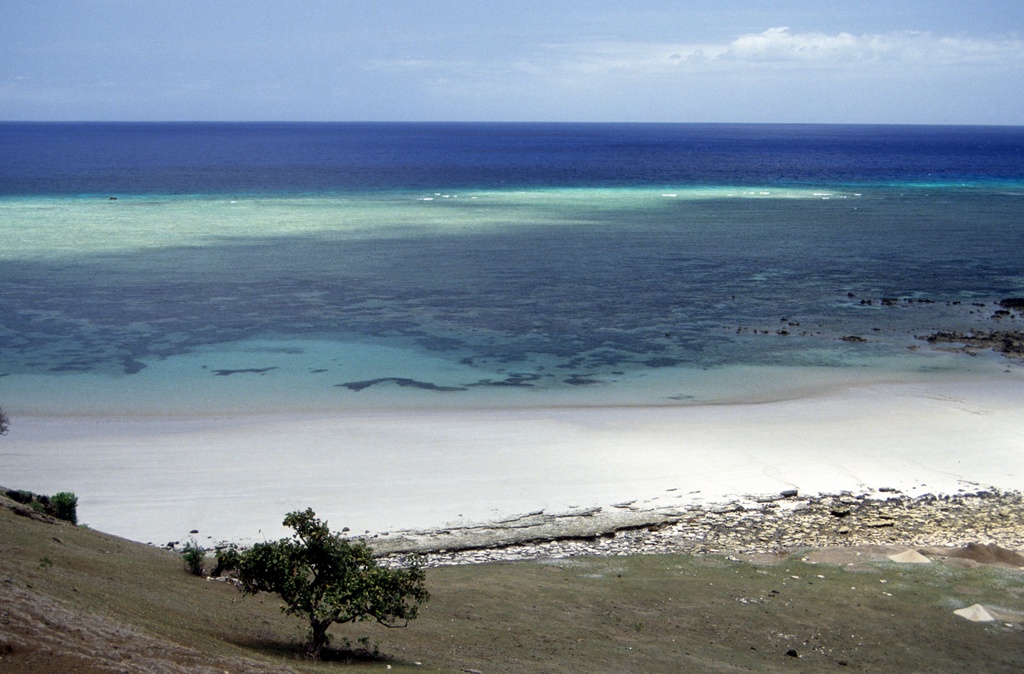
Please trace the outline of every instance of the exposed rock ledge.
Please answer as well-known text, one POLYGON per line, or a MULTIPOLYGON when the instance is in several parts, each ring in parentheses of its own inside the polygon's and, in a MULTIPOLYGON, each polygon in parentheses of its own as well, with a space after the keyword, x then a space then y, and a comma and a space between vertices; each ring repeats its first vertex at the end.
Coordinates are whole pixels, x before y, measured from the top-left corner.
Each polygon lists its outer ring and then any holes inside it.
POLYGON ((587 555, 616 555, 662 553, 785 553, 799 548, 862 545, 891 545, 957 547, 969 542, 998 545, 1010 549, 1024 549, 1024 501, 1020 493, 988 490, 950 495, 927 495, 912 497, 884 489, 865 493, 800 496, 792 492, 777 495, 737 500, 729 503, 658 510, 635 510, 626 504, 608 509, 595 508, 558 514, 534 513, 486 524, 462 526, 419 532, 399 532, 374 539, 371 543, 379 556, 400 558, 410 554, 421 554, 427 566, 587 555))
POLYGON ((965 333, 957 331, 941 331, 917 338, 926 341, 930 344, 950 344, 949 350, 972 354, 976 354, 982 351, 990 349, 1009 358, 1024 358, 1024 332, 1018 331, 1004 330, 1000 331, 972 331, 965 333))
POLYGON ((643 528, 656 529, 679 521, 684 515, 677 510, 619 511, 604 510, 598 507, 559 513, 547 513, 540 511, 485 523, 422 531, 404 531, 373 539, 372 546, 378 554, 452 552, 486 549, 498 549, 564 540, 588 540, 611 536, 619 532, 643 528))

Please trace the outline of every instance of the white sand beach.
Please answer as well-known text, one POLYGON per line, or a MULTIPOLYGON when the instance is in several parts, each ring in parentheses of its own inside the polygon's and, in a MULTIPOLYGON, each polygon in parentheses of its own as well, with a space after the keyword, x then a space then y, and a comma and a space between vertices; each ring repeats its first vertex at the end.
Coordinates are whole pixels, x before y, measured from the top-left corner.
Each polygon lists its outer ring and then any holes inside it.
POLYGON ((79 518, 85 524, 135 540, 160 544, 186 539, 193 528, 201 542, 228 540, 244 542, 282 536, 281 519, 286 511, 310 506, 336 529, 381 532, 491 519, 539 510, 551 512, 631 501, 652 507, 721 501, 735 496, 797 489, 805 493, 894 488, 910 493, 952 493, 981 487, 1024 490, 1024 375, 1016 368, 1001 375, 975 379, 862 385, 804 398, 767 403, 695 406, 363 411, 311 416, 190 418, 20 417, 0 445, 1 484, 48 494, 67 489, 79 495, 79 518))

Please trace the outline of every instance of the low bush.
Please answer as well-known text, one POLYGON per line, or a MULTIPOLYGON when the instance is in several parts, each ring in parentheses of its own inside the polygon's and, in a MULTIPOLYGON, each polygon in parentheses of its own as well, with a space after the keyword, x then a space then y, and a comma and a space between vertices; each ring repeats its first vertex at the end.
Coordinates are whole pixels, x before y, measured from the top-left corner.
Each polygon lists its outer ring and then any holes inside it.
POLYGON ((77 525, 78 521, 77 514, 77 510, 78 498, 73 492, 61 492, 56 494, 49 499, 49 506, 52 511, 53 516, 77 525))
POLYGON ((36 494, 27 490, 19 490, 9 489, 3 492, 6 497, 18 503, 26 505, 36 512, 67 521, 73 524, 78 525, 77 510, 78 498, 73 492, 61 492, 51 497, 46 495, 36 494))
POLYGON ((235 570, 238 566, 241 559, 241 555, 236 546, 233 544, 228 546, 216 548, 215 553, 216 565, 210 574, 213 577, 218 577, 222 574, 235 570))
POLYGON ((6 491, 6 496, 16 502, 23 504, 30 504, 35 499, 35 495, 31 491, 23 490, 15 490, 11 489, 11 490, 6 491))
POLYGON ((185 569, 193 575, 199 576, 203 576, 203 565, 207 551, 199 545, 194 538, 184 545, 181 555, 185 565, 185 569))

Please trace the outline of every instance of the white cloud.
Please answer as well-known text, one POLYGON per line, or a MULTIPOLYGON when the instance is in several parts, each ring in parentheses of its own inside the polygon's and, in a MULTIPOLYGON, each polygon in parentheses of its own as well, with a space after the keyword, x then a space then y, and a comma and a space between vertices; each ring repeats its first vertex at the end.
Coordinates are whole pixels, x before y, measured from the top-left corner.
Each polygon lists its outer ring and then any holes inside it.
POLYGON ((865 41, 845 32, 833 36, 819 33, 792 34, 787 27, 770 28, 762 33, 741 36, 729 44, 720 54, 721 59, 751 62, 806 61, 835 60, 859 60, 864 55, 865 41))
MULTIPOLYGON (((553 49, 565 57, 560 66, 582 71, 613 70, 649 71, 682 68, 688 69, 772 67, 782 65, 797 67, 839 67, 869 64, 932 67, 983 65, 1017 67, 1024 66, 1024 41, 1017 39, 1000 40, 940 37, 927 32, 906 31, 882 34, 855 35, 845 32, 833 34, 817 33, 795 33, 784 27, 774 27, 760 33, 742 35, 728 42, 664 44, 638 43, 600 43, 561 45, 553 49)), ((558 62, 557 57, 552 60, 552 66, 558 62)))
POLYGON ((451 116, 454 109, 465 119, 562 119, 772 121, 911 121, 923 123, 999 123, 1020 118, 1013 103, 1024 85, 1024 40, 976 38, 907 31, 871 34, 804 32, 778 27, 715 41, 668 42, 598 40, 504 46, 471 59, 429 50, 363 62, 365 98, 376 101, 381 92, 400 91, 419 118, 451 116))
POLYGON ((855 64, 867 62, 894 63, 917 63, 925 65, 984 64, 1024 64, 1024 40, 988 40, 938 37, 930 33, 909 31, 881 34, 855 36, 845 32, 834 35, 819 33, 791 33, 787 27, 771 28, 760 34, 741 36, 732 42, 721 57, 751 63, 779 61, 819 62, 835 64, 855 64))
POLYGON ((774 27, 762 32, 741 35, 729 41, 690 43, 663 43, 627 41, 599 41, 537 45, 521 48, 510 53, 496 53, 474 60, 437 58, 388 58, 362 62, 367 70, 453 76, 488 81, 500 78, 565 79, 621 75, 629 77, 668 76, 677 73, 735 72, 782 69, 788 71, 869 67, 905 72, 978 66, 1008 69, 1016 73, 1024 69, 1024 39, 986 39, 937 36, 928 32, 901 31, 892 33, 855 35, 850 33, 792 32, 788 27, 774 27))

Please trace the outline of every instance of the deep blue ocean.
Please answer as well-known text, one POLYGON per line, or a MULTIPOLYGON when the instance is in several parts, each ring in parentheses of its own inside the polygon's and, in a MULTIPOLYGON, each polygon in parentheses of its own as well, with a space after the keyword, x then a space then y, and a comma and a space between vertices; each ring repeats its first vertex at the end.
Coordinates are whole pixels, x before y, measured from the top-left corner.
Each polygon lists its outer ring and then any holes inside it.
POLYGON ((3 123, 0 134, 0 406, 23 413, 207 413, 294 409, 327 410, 363 405, 682 404, 762 397, 817 381, 1009 367, 1001 358, 938 352, 916 337, 937 330, 1019 327, 1020 318, 995 315, 1001 298, 1024 296, 1024 127, 602 124, 423 124, 3 123))
POLYGON ((686 186, 889 186, 919 184, 991 186, 1003 182, 1018 186, 1024 175, 1024 127, 1010 127, 657 124, 277 123, 0 123, 0 194, 9 196, 266 194, 295 195, 364 191, 566 188, 588 187, 657 189, 686 186))

